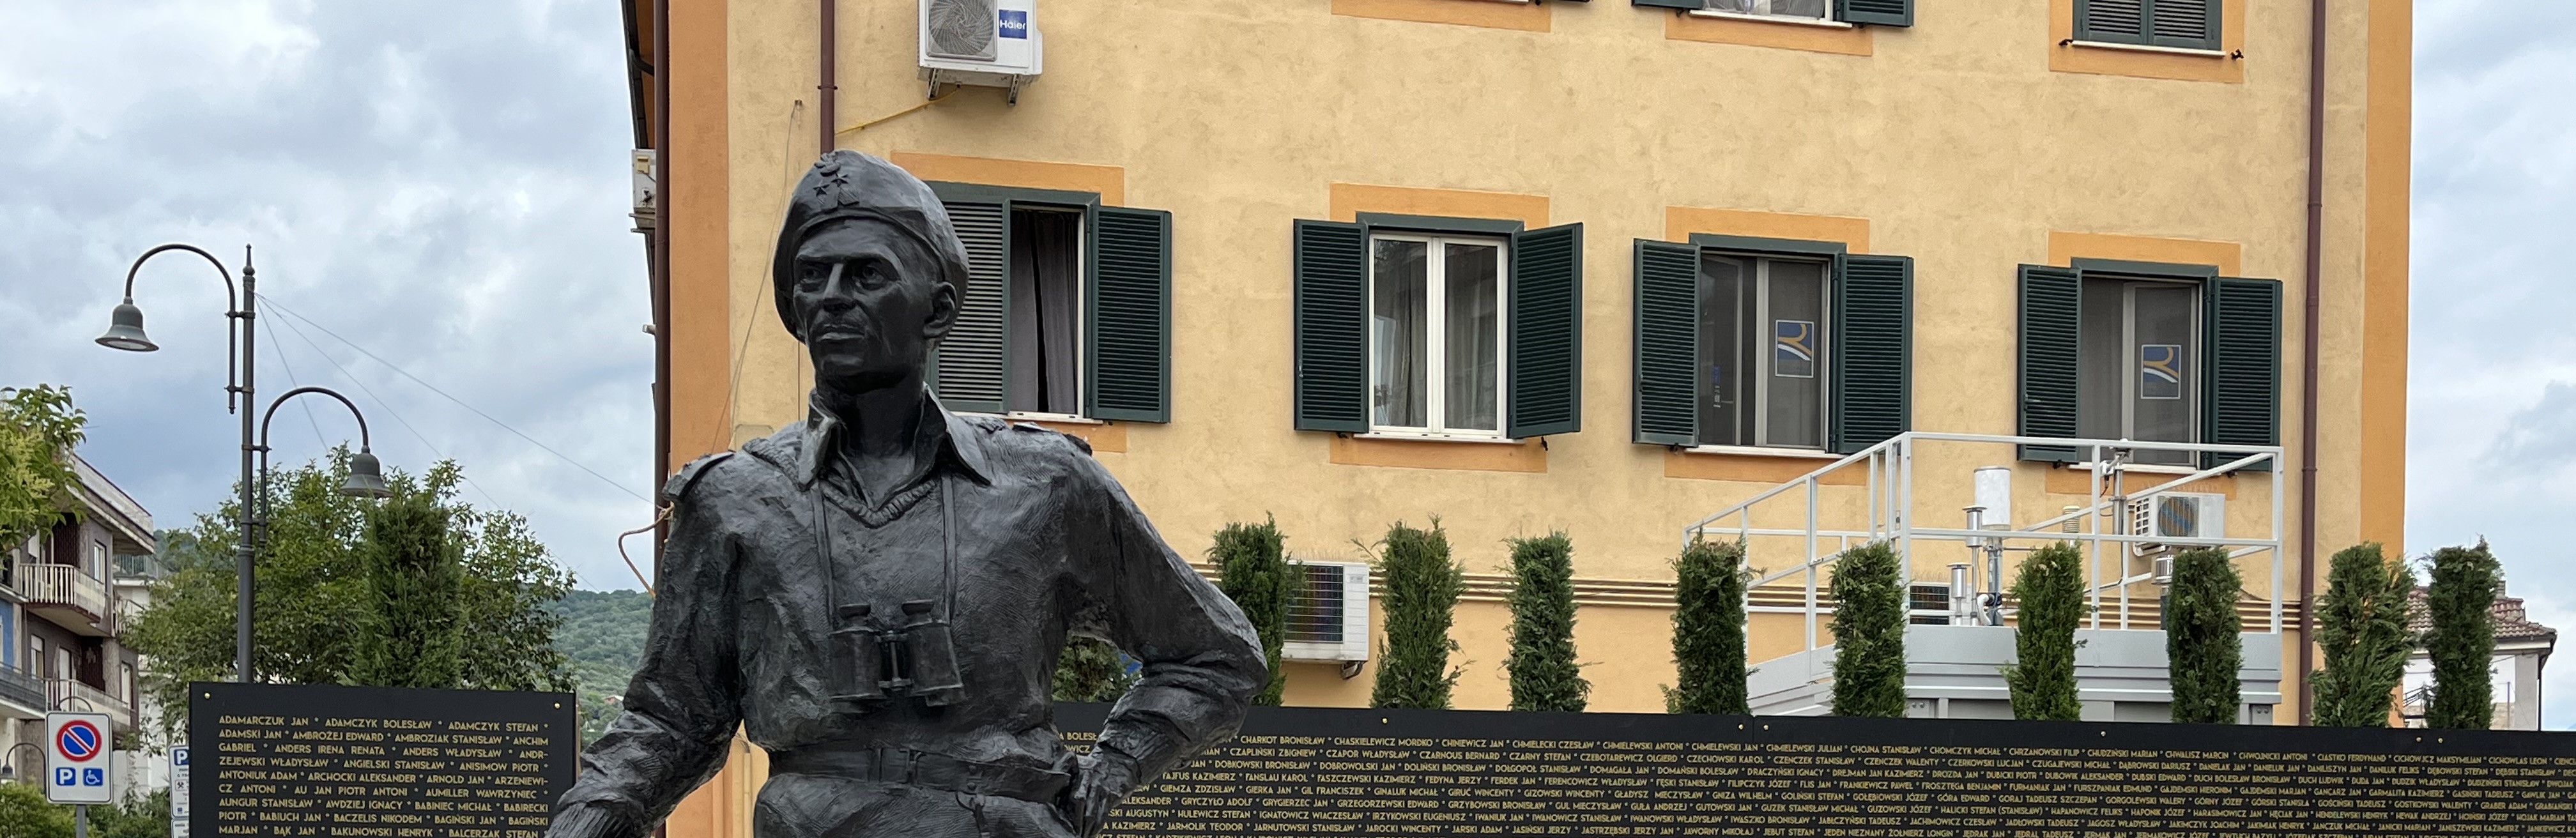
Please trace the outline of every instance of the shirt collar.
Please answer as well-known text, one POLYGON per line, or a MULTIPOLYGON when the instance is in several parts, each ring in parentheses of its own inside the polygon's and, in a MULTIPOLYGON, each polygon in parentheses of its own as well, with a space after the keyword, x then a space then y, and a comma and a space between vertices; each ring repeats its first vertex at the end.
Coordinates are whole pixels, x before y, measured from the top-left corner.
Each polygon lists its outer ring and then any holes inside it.
MULTIPOLYGON (((944 407, 933 394, 924 393, 924 432, 939 434, 938 449, 942 459, 954 463, 979 482, 989 482, 983 442, 977 427, 944 407)), ((810 398, 805 439, 798 454, 795 473, 801 487, 810 487, 822 474, 835 454, 839 436, 847 425, 819 402, 810 398)))

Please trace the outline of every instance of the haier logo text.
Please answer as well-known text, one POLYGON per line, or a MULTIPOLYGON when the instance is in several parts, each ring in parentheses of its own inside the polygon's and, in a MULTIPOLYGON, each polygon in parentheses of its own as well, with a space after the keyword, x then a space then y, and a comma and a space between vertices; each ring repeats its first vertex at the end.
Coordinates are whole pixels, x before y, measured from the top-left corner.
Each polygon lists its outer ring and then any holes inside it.
POLYGON ((999 18, 998 34, 1004 38, 1027 39, 1029 35, 1029 11, 1004 9, 998 12, 999 18))

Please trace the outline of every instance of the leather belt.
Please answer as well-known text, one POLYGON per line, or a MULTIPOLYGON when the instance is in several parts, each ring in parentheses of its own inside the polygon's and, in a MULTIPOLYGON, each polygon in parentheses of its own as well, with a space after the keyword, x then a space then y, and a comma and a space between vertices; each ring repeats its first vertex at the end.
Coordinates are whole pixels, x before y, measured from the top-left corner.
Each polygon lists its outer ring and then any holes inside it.
POLYGON ((1049 805, 1055 804, 1072 777, 1068 773, 1044 769, 969 761, 938 754, 907 749, 885 748, 860 749, 812 748, 771 753, 772 772, 803 774, 896 783, 962 793, 1005 797, 1049 805))

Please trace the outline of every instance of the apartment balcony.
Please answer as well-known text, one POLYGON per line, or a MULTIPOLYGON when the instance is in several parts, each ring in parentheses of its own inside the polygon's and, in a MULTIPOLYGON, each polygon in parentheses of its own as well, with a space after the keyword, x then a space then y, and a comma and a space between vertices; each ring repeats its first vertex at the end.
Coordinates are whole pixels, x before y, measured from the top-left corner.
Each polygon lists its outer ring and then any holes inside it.
POLYGON ((113 697, 103 689, 73 679, 48 679, 45 683, 48 706, 58 710, 107 713, 120 726, 131 728, 137 724, 132 705, 113 697))
POLYGON ((0 665, 0 720, 28 720, 41 718, 51 705, 45 681, 17 668, 0 665))
POLYGON ((114 633, 114 618, 109 587, 104 581, 82 574, 76 566, 25 561, 16 562, 10 585, 25 599, 26 608, 76 633, 89 636, 108 636, 114 633))

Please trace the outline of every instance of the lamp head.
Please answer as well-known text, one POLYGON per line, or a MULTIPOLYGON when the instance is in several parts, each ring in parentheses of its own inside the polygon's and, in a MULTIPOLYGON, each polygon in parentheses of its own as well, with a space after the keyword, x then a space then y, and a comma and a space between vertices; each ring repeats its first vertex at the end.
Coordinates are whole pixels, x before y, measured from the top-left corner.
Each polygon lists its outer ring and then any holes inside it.
POLYGON ((139 308, 133 304, 130 297, 113 309, 111 327, 95 341, 110 348, 128 351, 147 352, 158 350, 157 344, 150 340, 143 329, 143 316, 139 308))
POLYGON ((392 492, 381 474, 380 462, 372 453, 363 449, 351 459, 349 475, 339 491, 344 496, 381 499, 390 496, 392 492))

